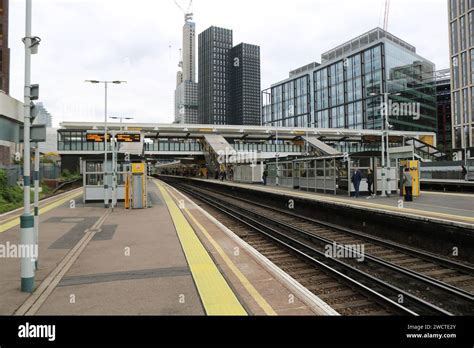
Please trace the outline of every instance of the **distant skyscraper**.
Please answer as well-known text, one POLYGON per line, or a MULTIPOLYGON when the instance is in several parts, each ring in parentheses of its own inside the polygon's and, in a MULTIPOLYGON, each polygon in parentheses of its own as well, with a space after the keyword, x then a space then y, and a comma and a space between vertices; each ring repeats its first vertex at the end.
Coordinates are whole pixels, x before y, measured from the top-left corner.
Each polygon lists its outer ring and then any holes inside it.
POLYGON ((186 22, 183 28, 183 46, 182 50, 183 54, 182 68, 183 76, 183 81, 196 82, 196 75, 195 42, 195 23, 191 22, 186 22))
POLYGON ((225 124, 244 125, 260 125, 260 50, 258 46, 243 43, 233 48, 233 30, 215 27, 210 27, 199 35, 199 45, 198 49, 199 55, 199 106, 198 119, 201 124, 216 124, 221 125, 225 124))
POLYGON ((200 123, 205 124, 229 124, 230 118, 230 107, 229 103, 230 95, 230 58, 229 53, 232 48, 233 36, 232 30, 212 26, 200 34, 198 39, 199 41, 198 51, 199 61, 199 82, 198 91, 199 105, 198 118, 200 123))
POLYGON ((8 41, 9 23, 8 19, 9 15, 9 0, 0 0, 0 89, 9 94, 9 88, 10 66, 10 50, 8 46, 8 41))
POLYGON ((47 128, 52 128, 52 116, 44 106, 42 102, 39 102, 35 104, 38 111, 38 113, 34 120, 33 124, 38 125, 46 125, 47 128))
POLYGON ((231 77, 230 86, 231 96, 230 100, 231 114, 231 123, 235 125, 260 125, 261 121, 260 112, 261 108, 260 93, 261 88, 260 73, 260 46, 242 43, 231 50, 231 77))
POLYGON ((474 10, 474 1, 456 0, 448 0, 450 45, 451 65, 452 87, 451 91, 452 109, 453 139, 453 149, 464 156, 464 150, 471 149, 470 157, 474 157, 474 73, 473 69, 474 55, 474 10))
POLYGON ((175 101, 175 123, 180 123, 193 124, 197 123, 197 87, 196 78, 195 33, 195 23, 187 21, 183 27, 183 40, 182 59, 179 64, 180 70, 177 74, 176 80, 175 101))

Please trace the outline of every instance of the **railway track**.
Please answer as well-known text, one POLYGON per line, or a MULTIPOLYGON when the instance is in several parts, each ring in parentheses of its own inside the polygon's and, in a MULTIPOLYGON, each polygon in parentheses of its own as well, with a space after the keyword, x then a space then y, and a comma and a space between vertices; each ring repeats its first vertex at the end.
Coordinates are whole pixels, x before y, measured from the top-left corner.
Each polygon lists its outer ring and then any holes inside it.
POLYGON ((180 190, 196 198, 213 209, 215 213, 226 216, 228 220, 237 221, 237 226, 233 226, 234 231, 314 293, 319 296, 343 315, 403 314, 418 315, 472 315, 474 311, 474 268, 469 265, 459 263, 391 242, 365 235, 359 232, 335 226, 270 207, 211 190, 182 185, 172 184, 180 190), (328 250, 340 252, 343 257, 328 257, 328 250), (353 246, 364 246, 364 250, 354 249, 353 246))

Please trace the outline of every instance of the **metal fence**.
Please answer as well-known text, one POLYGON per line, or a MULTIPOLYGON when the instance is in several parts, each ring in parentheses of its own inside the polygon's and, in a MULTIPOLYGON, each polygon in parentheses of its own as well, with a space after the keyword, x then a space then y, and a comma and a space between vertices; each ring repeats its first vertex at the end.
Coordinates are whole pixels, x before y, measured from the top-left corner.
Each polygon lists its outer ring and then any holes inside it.
MULTIPOLYGON (((13 165, 9 166, 0 166, 0 170, 5 171, 7 178, 7 183, 9 186, 13 186, 20 182, 22 178, 23 173, 21 165, 13 165)), ((61 175, 61 171, 59 166, 51 163, 41 163, 40 166, 40 180, 47 179, 59 179, 61 175)))

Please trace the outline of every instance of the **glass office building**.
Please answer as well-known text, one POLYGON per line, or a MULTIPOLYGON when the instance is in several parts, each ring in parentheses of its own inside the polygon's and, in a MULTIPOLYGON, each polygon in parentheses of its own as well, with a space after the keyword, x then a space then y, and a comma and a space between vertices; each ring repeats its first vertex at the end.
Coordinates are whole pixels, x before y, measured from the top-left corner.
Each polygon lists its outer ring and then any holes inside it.
POLYGON ((355 129, 382 129, 381 113, 383 98, 382 93, 391 93, 390 99, 393 104, 410 106, 414 103, 419 103, 420 115, 412 115, 390 114, 390 123, 395 130, 424 131, 437 131, 436 89, 434 85, 426 81, 426 76, 434 76, 435 65, 426 59, 416 54, 416 48, 381 29, 377 28, 323 54, 321 64, 313 63, 291 72, 289 78, 262 92, 262 120, 264 125, 286 127, 340 128, 355 129))
POLYGON ((474 156, 474 120, 474 14, 474 0, 449 0, 448 5, 450 44, 451 66, 452 83, 451 88, 453 136, 453 149, 458 150, 463 157, 466 150, 471 149, 470 157, 474 156))

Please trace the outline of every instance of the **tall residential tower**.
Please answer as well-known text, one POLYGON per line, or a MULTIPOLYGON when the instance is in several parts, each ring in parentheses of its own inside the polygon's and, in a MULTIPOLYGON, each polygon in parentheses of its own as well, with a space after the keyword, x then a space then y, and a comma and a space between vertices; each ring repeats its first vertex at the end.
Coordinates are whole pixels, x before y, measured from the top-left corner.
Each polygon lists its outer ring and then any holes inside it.
POLYGON ((469 154, 467 150, 471 150, 470 157, 474 157, 474 46, 474 1, 470 0, 448 0, 450 45, 451 69, 452 82, 451 86, 453 141, 453 145, 454 151, 458 153, 459 160, 469 154))
POLYGON ((261 88, 260 67, 260 46, 242 43, 231 49, 231 79, 230 83, 231 95, 230 105, 231 111, 231 123, 235 125, 261 125, 260 112, 260 92, 261 88))
POLYGON ((198 123, 197 112, 198 112, 197 99, 196 67, 195 44, 195 29, 195 23, 186 20, 186 21, 183 27, 183 38, 182 59, 179 64, 180 70, 177 74, 177 84, 175 92, 175 123, 179 123, 194 124, 198 123))
POLYGON ((260 125, 260 50, 259 46, 243 43, 233 48, 233 34, 232 30, 212 26, 199 35, 198 53, 199 57, 199 122, 203 124, 230 125, 260 125))

